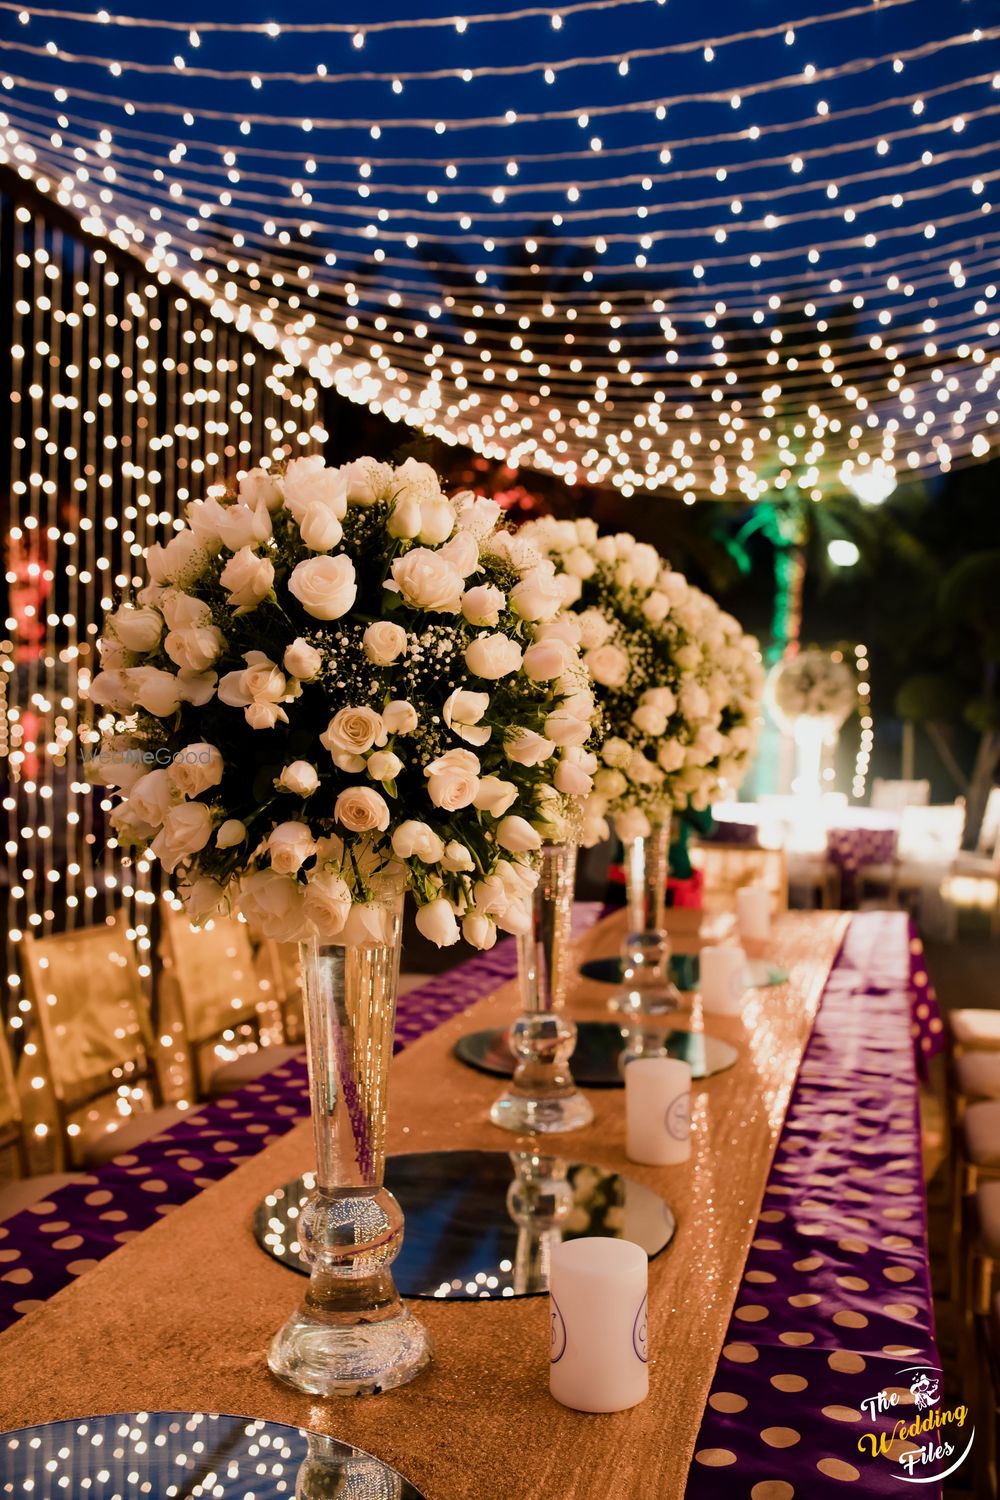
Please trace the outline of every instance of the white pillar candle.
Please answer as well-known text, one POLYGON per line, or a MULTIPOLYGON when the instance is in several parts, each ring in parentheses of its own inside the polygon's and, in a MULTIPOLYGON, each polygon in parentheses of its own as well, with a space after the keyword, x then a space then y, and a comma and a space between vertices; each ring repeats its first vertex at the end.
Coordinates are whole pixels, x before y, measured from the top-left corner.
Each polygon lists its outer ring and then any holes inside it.
POLYGON ((691 1069, 687 1062, 671 1057, 640 1057, 628 1063, 624 1071, 626 1114, 626 1154, 631 1161, 651 1165, 673 1165, 686 1161, 690 1155, 690 1115, 691 1069))
POLYGON ((746 940, 757 941, 766 940, 770 935, 771 913, 771 894, 767 887, 761 884, 752 884, 738 889, 736 894, 738 927, 741 937, 746 940))
POLYGON ((561 1404, 582 1412, 612 1412, 627 1409, 643 1401, 648 1394, 647 1312, 648 1258, 642 1247, 625 1240, 602 1237, 590 1237, 560 1243, 552 1248, 550 1268, 550 1393, 561 1404))
POLYGON ((747 961, 744 949, 734 944, 721 944, 701 949, 700 957, 700 990, 704 1011, 728 1015, 739 1015, 742 1011, 746 982, 747 961))

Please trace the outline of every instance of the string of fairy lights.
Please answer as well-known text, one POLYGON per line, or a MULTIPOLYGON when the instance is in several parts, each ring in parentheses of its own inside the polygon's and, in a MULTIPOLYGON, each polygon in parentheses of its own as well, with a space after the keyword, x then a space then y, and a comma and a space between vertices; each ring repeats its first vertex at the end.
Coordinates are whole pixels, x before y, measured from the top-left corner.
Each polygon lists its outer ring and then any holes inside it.
MULTIPOLYGON (((0 1004, 16 1037, 31 1035, 31 1003, 24 992, 17 949, 21 936, 98 923, 124 910, 144 978, 150 974, 154 872, 145 858, 125 865, 105 819, 113 803, 85 762, 101 721, 82 699, 95 662, 102 612, 124 588, 142 583, 138 563, 147 546, 177 526, 186 501, 210 492, 262 456, 276 461, 320 447, 326 439, 315 382, 260 350, 251 337, 217 320, 169 280, 62 231, 30 207, 0 199, 0 254, 13 295, 9 510, 5 562, 9 610, 0 644, 0 755, 6 768, 2 812, 6 873, 6 1004, 0 1004)), ((28 1039, 23 1054, 30 1060, 36 1044, 28 1039)))
POLYGON ((871 500, 904 475, 943 471, 990 454, 997 420, 996 145, 1000 76, 994 64, 1000 27, 976 0, 956 15, 925 0, 856 0, 798 16, 774 4, 755 26, 690 30, 691 16, 666 19, 662 0, 591 0, 494 12, 374 20, 196 21, 3 3, 14 25, 0 46, 0 158, 75 214, 88 231, 132 252, 297 371, 355 401, 492 458, 635 494, 759 500, 790 486, 813 501, 846 484, 871 500))

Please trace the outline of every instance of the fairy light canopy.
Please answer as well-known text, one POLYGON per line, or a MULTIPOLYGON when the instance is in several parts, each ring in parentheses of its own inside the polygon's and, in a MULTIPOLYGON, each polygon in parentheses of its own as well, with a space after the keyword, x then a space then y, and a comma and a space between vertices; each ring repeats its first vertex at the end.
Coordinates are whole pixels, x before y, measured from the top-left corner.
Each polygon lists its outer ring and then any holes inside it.
POLYGON ((1000 110, 1000 24, 986 0, 810 0, 696 6, 689 0, 578 0, 426 15, 410 0, 366 4, 357 21, 316 19, 317 7, 282 4, 279 21, 215 2, 203 15, 148 0, 150 14, 0 1, 0 157, 79 216, 85 228, 129 249, 297 367, 356 401, 492 457, 637 494, 759 499, 790 487, 817 500, 833 488, 889 492, 897 479, 987 457, 995 441, 998 352, 996 188, 1000 110))

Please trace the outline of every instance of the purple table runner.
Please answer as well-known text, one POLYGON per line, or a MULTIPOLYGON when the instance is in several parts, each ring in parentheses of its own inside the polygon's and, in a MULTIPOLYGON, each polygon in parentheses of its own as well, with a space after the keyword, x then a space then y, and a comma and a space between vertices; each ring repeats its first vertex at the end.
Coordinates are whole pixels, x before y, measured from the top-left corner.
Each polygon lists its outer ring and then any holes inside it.
POLYGON ((899 829, 892 827, 831 827, 827 833, 827 859, 840 869, 841 903, 845 908, 854 908, 857 899, 856 878, 858 870, 864 865, 891 865, 895 859, 899 829))
MULTIPOLYGON (((938 1019, 924 971, 920 988, 910 982, 921 948, 904 913, 876 912, 855 915, 826 986, 787 1114, 695 1451, 685 1500, 715 1500, 721 1495, 759 1500, 832 1500, 836 1496, 898 1496, 909 1475, 894 1453, 871 1455, 872 1440, 919 1415, 910 1388, 915 1364, 938 1365, 926 1244, 926 1210, 911 1015, 926 1005, 928 1021, 938 1019), (897 1405, 873 1419, 862 1406, 881 1391, 896 1392, 897 1405)), ((943 1473, 950 1459, 913 1467, 914 1479, 943 1473)), ((939 1409, 954 1408, 962 1393, 943 1391, 939 1409)), ((940 1486, 924 1482, 917 1493, 936 1497, 940 1486)), ((956 1459, 972 1430, 966 1423, 956 1459)))
MULTIPOLYGON (((226 1097, 194 1107, 170 1130, 63 1188, 0 1225, 0 1331, 142 1231, 279 1138, 310 1114, 305 1054, 226 1097)), ((491 951, 478 954, 398 998, 395 1040, 397 1052, 514 977, 517 970, 516 942, 505 938, 491 951)), ((574 934, 585 932, 606 910, 600 903, 579 903, 574 910, 574 934)))

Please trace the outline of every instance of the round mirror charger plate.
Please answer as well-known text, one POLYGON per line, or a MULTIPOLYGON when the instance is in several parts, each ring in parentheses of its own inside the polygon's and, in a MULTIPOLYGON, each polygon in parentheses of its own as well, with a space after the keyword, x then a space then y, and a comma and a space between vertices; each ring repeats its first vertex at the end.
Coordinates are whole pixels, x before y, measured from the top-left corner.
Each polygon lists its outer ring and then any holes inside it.
MULTIPOLYGON (((587 961, 580 966, 579 972, 583 977, 598 982, 617 986, 625 984, 625 966, 621 957, 609 956, 587 961)), ((697 954, 685 955, 673 954, 670 960, 670 979, 679 991, 690 993, 697 989, 700 975, 699 958, 697 954)), ((766 960, 750 959, 746 965, 745 984, 751 988, 763 988, 786 983, 790 975, 784 969, 766 960)))
POLYGON ((423 1494, 395 1470, 364 1451, 327 1436, 275 1422, 239 1416, 196 1412, 148 1412, 142 1411, 55 1421, 0 1434, 0 1496, 30 1496, 34 1500, 108 1500, 141 1495, 146 1500, 170 1500, 201 1495, 223 1500, 320 1500, 335 1495, 341 1500, 424 1500, 423 1494))
MULTIPOLYGON (((570 1063, 574 1080, 582 1087, 623 1087, 623 1080, 619 1060, 626 1043, 626 1035, 621 1024, 613 1021, 577 1021, 577 1041, 570 1063)), ((682 1030, 665 1030, 654 1033, 669 1055, 689 1062, 694 1080, 704 1078, 728 1069, 739 1058, 738 1048, 707 1033, 682 1030)), ((495 1028, 468 1034, 460 1038, 454 1048, 455 1055, 468 1066, 497 1077, 511 1077, 514 1069, 514 1060, 506 1042, 506 1029, 495 1028)))
MULTIPOLYGON (((591 1236, 622 1238, 640 1244, 651 1258, 667 1247, 675 1231, 675 1218, 667 1203, 654 1191, 635 1180, 602 1167, 529 1151, 464 1150, 391 1155, 386 1164, 386 1184, 402 1205, 407 1225, 402 1248, 392 1270, 403 1297, 460 1300, 500 1299, 536 1295, 547 1292, 548 1251, 554 1241, 591 1236)), ((261 1248, 294 1270, 309 1274, 295 1235, 301 1206, 315 1185, 310 1172, 270 1192, 254 1211, 253 1232, 261 1248)))

